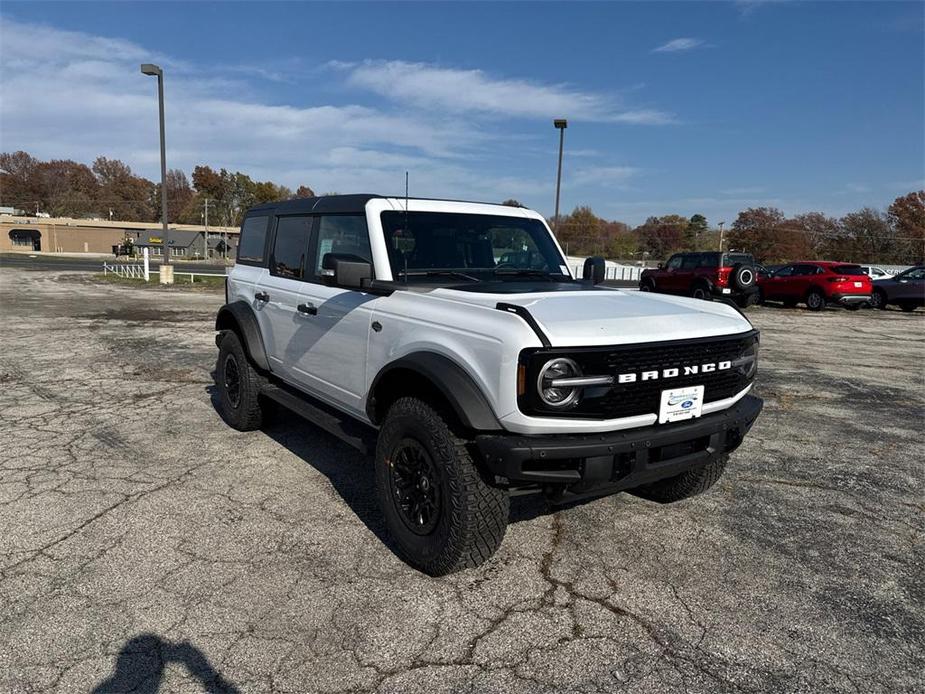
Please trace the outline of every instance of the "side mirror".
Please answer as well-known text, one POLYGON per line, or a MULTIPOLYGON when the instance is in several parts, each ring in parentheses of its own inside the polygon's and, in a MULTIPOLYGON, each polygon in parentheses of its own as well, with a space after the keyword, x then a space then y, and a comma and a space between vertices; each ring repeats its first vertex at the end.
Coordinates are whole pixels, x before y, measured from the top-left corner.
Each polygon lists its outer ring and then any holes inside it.
POLYGON ((603 257, 599 256, 594 256, 586 259, 583 268, 583 279, 590 280, 593 285, 597 285, 603 282, 605 277, 605 261, 603 257))
POLYGON ((323 275, 328 278, 331 284, 345 288, 356 289, 364 288, 372 277, 372 264, 358 256, 344 256, 339 254, 329 253, 323 256, 322 267, 323 275))
POLYGON ((657 265, 657 269, 663 269, 664 264, 661 262, 660 261, 657 265))

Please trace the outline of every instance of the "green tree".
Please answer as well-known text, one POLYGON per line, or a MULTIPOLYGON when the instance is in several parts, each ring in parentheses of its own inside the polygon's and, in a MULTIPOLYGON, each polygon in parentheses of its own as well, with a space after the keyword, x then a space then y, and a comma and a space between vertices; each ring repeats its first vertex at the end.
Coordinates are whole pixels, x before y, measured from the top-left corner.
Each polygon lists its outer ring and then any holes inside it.
POLYGON ((685 232, 685 245, 687 249, 697 251, 700 247, 700 242, 702 237, 708 230, 708 223, 705 216, 699 213, 691 216, 688 222, 685 232))

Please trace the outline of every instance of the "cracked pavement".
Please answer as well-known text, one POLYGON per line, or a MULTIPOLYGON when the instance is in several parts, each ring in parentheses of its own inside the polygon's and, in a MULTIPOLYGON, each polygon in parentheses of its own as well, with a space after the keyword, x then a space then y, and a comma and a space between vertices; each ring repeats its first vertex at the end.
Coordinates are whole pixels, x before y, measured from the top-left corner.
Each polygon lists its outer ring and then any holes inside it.
POLYGON ((507 537, 492 561, 477 569, 434 580, 407 567, 390 551, 372 491, 372 465, 351 448, 285 412, 260 432, 237 433, 223 424, 209 401, 215 349, 211 322, 222 294, 96 284, 83 275, 0 269, 0 304, 4 318, 0 368, 0 691, 459 692, 911 692, 925 689, 925 624, 923 450, 925 313, 753 308, 748 315, 763 332, 758 392, 766 409, 716 487, 704 496, 664 507, 624 493, 557 510, 532 497, 515 498, 507 537))

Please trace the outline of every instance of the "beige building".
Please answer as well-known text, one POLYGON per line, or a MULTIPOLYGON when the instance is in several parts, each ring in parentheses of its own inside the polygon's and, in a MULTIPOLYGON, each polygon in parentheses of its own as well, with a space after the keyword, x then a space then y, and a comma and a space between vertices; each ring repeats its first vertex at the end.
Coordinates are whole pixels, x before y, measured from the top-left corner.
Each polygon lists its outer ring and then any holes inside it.
MULTIPOLYGON (((83 220, 63 218, 44 218, 9 216, 0 216, 0 252, 7 251, 57 252, 76 253, 112 253, 112 247, 121 244, 128 238, 135 242, 148 236, 148 232, 160 228, 156 222, 125 222, 98 220, 83 220)), ((226 233, 229 238, 229 246, 235 246, 239 228, 209 226, 210 237, 214 234, 217 238, 226 233)), ((170 225, 171 230, 200 233, 205 232, 205 227, 198 225, 170 225)))

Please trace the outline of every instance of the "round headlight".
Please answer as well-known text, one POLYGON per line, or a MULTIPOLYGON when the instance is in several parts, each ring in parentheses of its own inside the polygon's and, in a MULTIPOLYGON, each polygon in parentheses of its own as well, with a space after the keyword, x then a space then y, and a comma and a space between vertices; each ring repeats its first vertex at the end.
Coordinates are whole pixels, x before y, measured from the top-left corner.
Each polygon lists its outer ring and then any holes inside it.
POLYGON ((543 403, 551 407, 561 408, 576 404, 580 395, 580 389, 576 387, 560 386, 553 386, 552 382, 556 379, 571 378, 581 376, 581 370, 573 360, 566 358, 556 358, 547 362, 540 371, 537 383, 538 392, 543 403))

